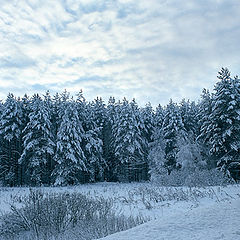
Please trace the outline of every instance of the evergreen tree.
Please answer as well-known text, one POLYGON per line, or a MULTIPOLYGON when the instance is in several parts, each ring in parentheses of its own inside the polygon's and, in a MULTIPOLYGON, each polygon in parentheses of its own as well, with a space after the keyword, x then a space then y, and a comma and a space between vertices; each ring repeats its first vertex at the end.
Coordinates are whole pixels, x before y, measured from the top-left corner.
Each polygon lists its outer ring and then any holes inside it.
POLYGON ((54 139, 57 139, 57 133, 59 126, 60 128, 61 120, 63 115, 63 111, 66 101, 62 105, 62 99, 60 94, 58 93, 57 93, 53 96, 52 103, 52 123, 54 139))
POLYGON ((107 167, 105 169, 105 179, 109 181, 117 181, 117 177, 115 171, 117 168, 117 160, 114 151, 115 141, 113 133, 113 126, 115 125, 116 119, 116 115, 117 109, 118 107, 114 97, 110 97, 108 102, 106 115, 106 120, 103 133, 103 156, 106 162, 107 167))
POLYGON ((123 178, 125 180, 130 181, 134 180, 147 179, 147 173, 146 150, 147 144, 146 139, 142 136, 141 126, 144 126, 143 122, 140 116, 140 112, 138 107, 134 99, 130 104, 124 97, 123 101, 119 107, 119 111, 115 122, 113 126, 114 144, 115 155, 118 160, 118 167, 117 171, 119 175, 119 178, 123 178))
POLYGON ((164 148, 165 156, 165 162, 163 166, 167 168, 169 175, 172 170, 176 168, 176 162, 177 164, 176 157, 177 153, 179 150, 179 146, 178 141, 180 137, 181 140, 181 137, 185 137, 184 131, 185 131, 179 111, 177 106, 170 99, 170 103, 169 103, 166 108, 166 112, 163 123, 162 130, 163 138, 165 142, 165 150, 164 148))
POLYGON ((170 101, 165 110, 165 114, 163 124, 161 130, 161 135, 164 142, 164 162, 160 164, 165 168, 167 169, 168 173, 169 174, 170 174, 172 170, 177 168, 177 154, 181 145, 186 141, 187 135, 186 130, 183 125, 182 118, 180 114, 178 106, 171 100, 170 101))
POLYGON ((187 100, 183 99, 180 104, 179 110, 181 115, 184 128, 186 130, 186 134, 184 138, 179 145, 179 150, 177 154, 177 165, 181 166, 181 169, 187 172, 191 172, 197 170, 195 169, 206 167, 206 163, 204 159, 204 155, 202 146, 199 141, 196 140, 199 135, 200 127, 200 121, 199 106, 194 103, 196 102, 185 101, 187 100))
POLYGON ((67 99, 63 99, 61 109, 61 113, 63 113, 60 125, 57 132, 57 145, 55 159, 56 165, 52 175, 55 177, 55 185, 78 184, 76 183, 82 182, 84 177, 83 174, 84 171, 88 171, 87 166, 87 160, 81 145, 84 138, 85 134, 82 124, 79 118, 77 109, 76 102, 72 101, 70 103, 67 99))
POLYGON ((103 157, 103 133, 105 124, 106 116, 106 112, 105 105, 100 97, 95 100, 95 101, 90 104, 86 105, 86 110, 88 114, 85 115, 85 132, 86 132, 84 140, 84 149, 85 155, 88 161, 88 167, 90 174, 90 180, 93 181, 103 180, 104 170, 106 167, 106 163, 103 157))
POLYGON ((55 148, 53 129, 51 119, 51 111, 49 103, 50 102, 49 95, 45 96, 44 102, 37 93, 33 97, 31 101, 31 108, 29 116, 29 121, 23 132, 24 134, 23 138, 24 142, 24 148, 23 153, 20 160, 21 164, 27 166, 27 171, 29 175, 31 180, 30 184, 38 185, 46 183, 50 185, 50 177, 51 173, 50 164, 51 158, 54 154, 55 148))
POLYGON ((239 102, 238 87, 235 80, 231 79, 229 70, 226 68, 222 68, 220 72, 218 77, 220 81, 216 84, 214 90, 212 107, 212 111, 209 118, 210 120, 210 124, 208 130, 210 133, 209 141, 211 145, 210 152, 214 158, 216 166, 217 165, 224 171, 228 173, 228 169, 230 164, 234 162, 239 162, 240 142, 240 125, 239 102))
MULTIPOLYGON (((22 129, 24 130, 26 126, 29 121, 29 115, 31 110, 30 107, 30 98, 25 94, 21 100, 22 112, 22 121, 23 125, 22 129)), ((20 158, 18 162, 20 166, 20 179, 21 185, 26 185, 29 181, 29 177, 27 173, 28 166, 25 166, 27 165, 21 163, 20 158)), ((22 155, 24 147, 23 135, 24 135, 22 130, 21 138, 21 142, 22 142, 19 152, 22 155)))
POLYGON ((162 127, 164 116, 165 112, 164 114, 164 110, 163 107, 159 104, 156 109, 155 112, 154 117, 153 121, 154 119, 154 129, 161 129, 162 127))
POLYGON ((210 133, 208 130, 208 128, 210 124, 210 115, 212 112, 212 98, 209 92, 209 90, 205 89, 203 89, 201 97, 201 101, 199 105, 199 112, 198 116, 200 125, 200 130, 198 138, 199 139, 203 140, 206 144, 209 141, 210 137, 210 133))
MULTIPOLYGON (((237 134, 235 134, 233 146, 234 149, 235 147, 235 153, 233 157, 232 162, 228 164, 228 169, 231 175, 235 180, 240 179, 240 153, 239 149, 240 143, 240 135, 237 139, 237 134)), ((240 125, 239 127, 240 119, 240 79, 237 77, 239 76, 235 76, 233 80, 232 78, 232 84, 233 92, 235 96, 236 106, 236 113, 237 113, 236 117, 235 121, 236 119, 235 125, 236 123, 235 129, 236 132, 240 132, 240 125)))
POLYGON ((180 112, 182 119, 182 120, 184 127, 188 133, 188 135, 191 135, 193 139, 194 138, 198 135, 200 126, 199 127, 198 111, 197 107, 195 103, 196 102, 185 101, 187 100, 183 99, 180 104, 180 112))
POLYGON ((49 118, 50 119, 48 119, 51 125, 50 132, 50 140, 54 145, 51 146, 53 154, 47 154, 47 165, 45 177, 48 183, 53 183, 52 177, 51 177, 53 169, 55 168, 54 155, 56 151, 56 136, 57 138, 56 131, 57 127, 56 122, 57 124, 54 108, 54 102, 51 97, 49 91, 46 91, 45 95, 44 96, 44 107, 46 108, 49 118))
POLYGON ((152 107, 150 103, 147 103, 145 107, 140 109, 141 119, 143 121, 143 125, 139 127, 141 127, 143 132, 143 137, 146 138, 146 139, 149 144, 152 140, 152 138, 154 127, 154 115, 152 107))
POLYGON ((23 124, 22 119, 22 108, 21 101, 15 98, 13 94, 9 94, 3 106, 0 122, 0 137, 2 140, 1 145, 0 168, 0 177, 4 184, 12 186, 21 185, 21 181, 20 177, 21 169, 18 161, 21 155, 22 135, 23 124))
POLYGON ((165 158, 164 147, 164 143, 162 133, 161 131, 164 118, 164 110, 160 104, 159 104, 156 109, 154 114, 153 123, 153 129, 152 142, 149 143, 149 152, 148 156, 149 168, 149 172, 151 176, 152 179, 154 179, 158 176, 162 174, 163 174, 163 164, 165 161, 164 156, 165 158))
POLYGON ((210 152, 210 144, 209 140, 211 136, 211 131, 209 130, 210 122, 210 115, 212 112, 212 97, 208 89, 203 89, 201 96, 201 100, 199 104, 199 109, 198 116, 200 128, 198 137, 197 138, 197 142, 199 146, 201 149, 201 154, 202 156, 207 162, 208 167, 211 168, 215 167, 211 159, 210 152))

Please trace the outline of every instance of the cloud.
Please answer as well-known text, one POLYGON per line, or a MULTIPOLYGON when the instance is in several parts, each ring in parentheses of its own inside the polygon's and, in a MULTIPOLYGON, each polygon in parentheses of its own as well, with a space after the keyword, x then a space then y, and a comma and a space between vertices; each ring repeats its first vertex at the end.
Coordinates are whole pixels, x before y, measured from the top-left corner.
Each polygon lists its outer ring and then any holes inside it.
POLYGON ((159 103, 166 104, 170 98, 178 102, 183 98, 198 99, 202 88, 212 88, 216 80, 216 75, 221 66, 227 66, 237 75, 240 61, 239 53, 240 47, 238 41, 240 34, 240 2, 236 0, 225 1, 221 0, 199 1, 192 0, 184 1, 148 0, 150 1, 116 0, 99 1, 95 0, 59 0, 52 2, 41 0, 28 0, 14 1, 2 1, 0 12, 0 97, 6 96, 7 89, 22 95, 26 92, 30 94, 37 91, 41 93, 47 89, 60 92, 66 88, 70 91, 83 90, 87 99, 91 100, 97 96, 102 96, 106 101, 109 96, 115 96, 120 99, 125 96, 130 99, 135 98, 142 105, 149 101, 155 106, 159 103))
POLYGON ((28 57, 24 55, 10 56, 12 55, 0 58, 0 68, 6 68, 4 69, 11 68, 26 68, 31 67, 35 65, 35 61, 28 57))

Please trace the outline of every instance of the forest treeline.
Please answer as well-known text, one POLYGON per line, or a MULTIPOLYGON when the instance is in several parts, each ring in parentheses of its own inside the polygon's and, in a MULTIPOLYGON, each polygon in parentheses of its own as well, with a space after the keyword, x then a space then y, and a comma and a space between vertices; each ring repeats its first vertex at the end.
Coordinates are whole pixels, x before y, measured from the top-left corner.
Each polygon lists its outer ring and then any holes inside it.
POLYGON ((239 178, 240 162, 240 81, 237 76, 232 78, 227 68, 222 68, 218 74, 218 80, 212 93, 204 89, 198 103, 183 99, 178 105, 171 100, 165 107, 160 105, 154 110, 150 103, 143 107, 139 107, 135 100, 129 101, 125 98, 121 101, 116 101, 112 96, 106 105, 100 97, 91 102, 86 101, 81 91, 74 98, 66 91, 52 97, 47 91, 44 95, 35 94, 31 97, 16 98, 13 94, 9 94, 6 100, 0 104, 0 184, 4 186, 16 186, 63 185, 102 181, 135 181, 148 180, 162 174, 170 174, 174 171, 201 171, 201 169, 218 169, 235 178, 239 178))

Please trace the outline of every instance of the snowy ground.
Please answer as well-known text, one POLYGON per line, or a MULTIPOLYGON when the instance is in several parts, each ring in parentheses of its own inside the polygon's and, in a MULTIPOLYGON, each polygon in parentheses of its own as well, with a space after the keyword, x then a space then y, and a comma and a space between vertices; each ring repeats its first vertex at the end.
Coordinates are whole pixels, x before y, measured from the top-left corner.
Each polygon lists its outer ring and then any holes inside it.
MULTIPOLYGON (((235 185, 224 187, 194 188, 165 188, 147 183, 121 184, 113 183, 99 183, 97 184, 88 184, 74 187, 50 188, 40 188, 44 191, 51 192, 80 192, 96 198, 102 197, 113 200, 112 201, 117 212, 127 215, 141 215, 152 220, 144 224, 132 229, 105 237, 104 240, 127 240, 125 239, 137 240, 176 240, 200 239, 207 240, 219 239, 232 240, 240 240, 240 185, 235 185)), ((5 213, 10 210, 9 203, 12 199, 29 193, 29 188, 0 188, 0 212, 5 213)))
POLYGON ((128 239, 135 240, 174 240, 212 240, 216 239, 229 240, 240 240, 240 199, 212 204, 204 204, 196 208, 187 208, 180 213, 178 210, 175 214, 168 215, 167 213, 158 218, 160 219, 154 220, 129 230, 111 235, 101 239, 106 240, 124 240, 128 239))

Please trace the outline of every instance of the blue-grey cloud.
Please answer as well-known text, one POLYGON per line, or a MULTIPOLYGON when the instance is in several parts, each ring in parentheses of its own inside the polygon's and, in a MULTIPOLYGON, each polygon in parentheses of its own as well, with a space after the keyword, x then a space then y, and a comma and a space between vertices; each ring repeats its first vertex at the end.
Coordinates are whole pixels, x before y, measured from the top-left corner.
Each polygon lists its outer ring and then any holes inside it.
POLYGON ((35 61, 32 59, 28 57, 23 55, 18 55, 20 56, 11 56, 1 57, 0 60, 0 68, 26 68, 31 67, 35 65, 35 61))

